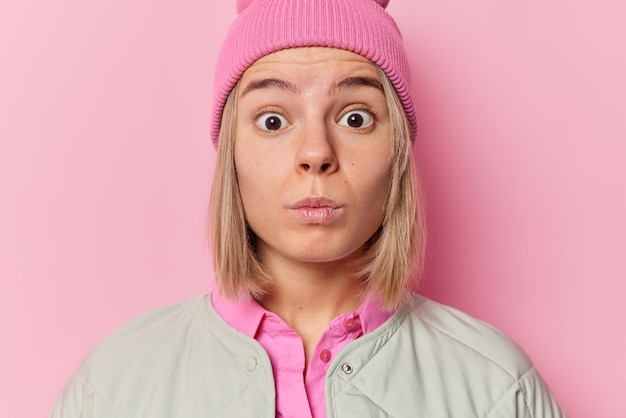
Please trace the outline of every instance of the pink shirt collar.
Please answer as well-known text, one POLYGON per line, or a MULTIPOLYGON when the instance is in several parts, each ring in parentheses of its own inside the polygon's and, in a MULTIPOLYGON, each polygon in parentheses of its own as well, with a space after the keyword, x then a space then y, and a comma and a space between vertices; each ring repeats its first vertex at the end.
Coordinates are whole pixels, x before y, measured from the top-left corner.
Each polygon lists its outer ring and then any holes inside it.
MULTIPOLYGON (((271 313, 264 308, 256 301, 250 298, 233 301, 220 295, 217 285, 213 284, 211 299, 214 308, 219 315, 231 326, 237 330, 253 338, 254 338, 265 315, 271 313)), ((382 307, 379 302, 371 298, 366 298, 362 304, 353 312, 359 316, 363 334, 366 334, 376 329, 391 317, 394 312, 385 311, 382 307)), ((329 331, 333 332, 333 328, 339 326, 338 321, 334 320, 329 324, 329 331)))
POLYGON ((372 331, 384 323, 394 313, 383 310, 380 304, 372 299, 366 299, 355 311, 346 313, 332 320, 323 334, 310 360, 309 367, 305 374, 305 361, 301 338, 278 316, 266 310, 257 302, 251 299, 243 299, 236 302, 220 296, 218 290, 213 286, 212 303, 216 311, 230 326, 256 340, 264 347, 272 363, 276 392, 276 417, 326 418, 324 395, 324 379, 332 358, 340 352, 342 348, 359 337, 372 331))

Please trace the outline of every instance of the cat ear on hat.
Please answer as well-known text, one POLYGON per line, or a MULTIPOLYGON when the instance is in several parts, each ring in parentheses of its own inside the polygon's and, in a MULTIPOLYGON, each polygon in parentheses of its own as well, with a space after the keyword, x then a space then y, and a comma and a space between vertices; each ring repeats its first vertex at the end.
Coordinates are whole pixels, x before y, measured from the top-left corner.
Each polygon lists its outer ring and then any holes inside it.
MULTIPOLYGON (((244 11, 254 0, 237 0, 237 12, 238 14, 244 11)), ((379 4, 382 8, 386 8, 390 1, 391 0, 372 0, 379 4)))

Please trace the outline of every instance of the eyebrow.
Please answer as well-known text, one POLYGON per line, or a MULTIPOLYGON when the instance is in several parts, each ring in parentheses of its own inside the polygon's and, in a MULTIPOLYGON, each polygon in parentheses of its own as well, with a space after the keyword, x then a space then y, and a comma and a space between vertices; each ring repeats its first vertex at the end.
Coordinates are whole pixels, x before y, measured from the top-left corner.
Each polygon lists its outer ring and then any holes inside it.
POLYGON ((297 93, 298 91, 297 87, 293 84, 287 81, 275 78, 269 78, 267 79, 257 80, 250 82, 242 92, 240 97, 244 96, 252 91, 257 90, 271 88, 276 88, 294 93, 297 93))
POLYGON ((336 83, 332 90, 336 90, 341 89, 352 87, 363 86, 372 87, 377 89, 382 92, 384 92, 382 84, 378 79, 370 77, 348 77, 336 83))

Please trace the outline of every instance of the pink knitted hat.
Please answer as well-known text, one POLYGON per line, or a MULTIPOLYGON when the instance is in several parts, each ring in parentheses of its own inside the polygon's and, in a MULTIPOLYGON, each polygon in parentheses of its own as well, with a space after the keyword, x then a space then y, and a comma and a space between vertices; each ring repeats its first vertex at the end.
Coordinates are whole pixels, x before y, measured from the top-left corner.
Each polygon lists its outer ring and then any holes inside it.
POLYGON ((416 118, 410 90, 410 78, 409 67, 400 32, 391 16, 384 9, 390 0, 238 0, 237 9, 239 15, 229 30, 218 59, 214 87, 214 99, 211 137, 216 147, 225 102, 230 92, 247 68, 260 58, 273 52, 289 48, 313 46, 326 46, 355 52, 377 64, 388 76, 395 88, 403 105, 409 121, 411 140, 416 134, 416 118))

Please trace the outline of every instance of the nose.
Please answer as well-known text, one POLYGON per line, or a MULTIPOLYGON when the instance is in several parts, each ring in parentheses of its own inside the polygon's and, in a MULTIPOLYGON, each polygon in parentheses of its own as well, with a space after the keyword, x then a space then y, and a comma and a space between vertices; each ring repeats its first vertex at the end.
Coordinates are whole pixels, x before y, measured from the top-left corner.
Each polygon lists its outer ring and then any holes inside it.
POLYGON ((296 170, 302 173, 321 174, 329 174, 337 170, 338 166, 338 162, 336 152, 331 134, 326 126, 317 123, 315 128, 305 129, 301 136, 298 146, 296 157, 296 170))

